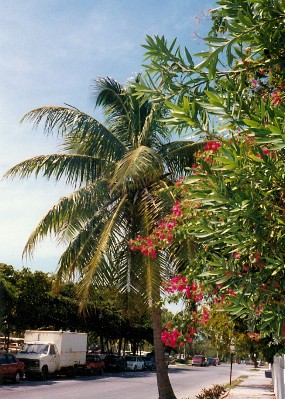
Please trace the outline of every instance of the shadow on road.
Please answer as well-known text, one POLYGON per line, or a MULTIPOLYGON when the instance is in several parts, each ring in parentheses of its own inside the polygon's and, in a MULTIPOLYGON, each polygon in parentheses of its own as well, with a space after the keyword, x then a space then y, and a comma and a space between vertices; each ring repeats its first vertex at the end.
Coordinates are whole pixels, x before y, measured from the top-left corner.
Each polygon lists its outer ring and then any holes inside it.
MULTIPOLYGON (((84 375, 76 376, 75 379, 79 381, 83 381, 98 380, 112 378, 116 377, 128 379, 139 378, 144 378, 148 376, 155 375, 157 371, 146 370, 141 371, 136 371, 114 372, 106 372, 101 375, 97 375, 93 376, 84 375)), ((29 380, 25 379, 21 380, 19 384, 15 384, 8 381, 0 382, 0 387, 4 387, 7 389, 16 389, 24 384, 26 386, 51 386, 56 384, 64 380, 67 381, 71 381, 75 378, 68 378, 64 376, 50 376, 48 380, 44 381, 40 380, 29 380)), ((204 368, 191 367, 191 366, 176 365, 168 367, 168 374, 176 374, 194 372, 203 372, 204 368)))

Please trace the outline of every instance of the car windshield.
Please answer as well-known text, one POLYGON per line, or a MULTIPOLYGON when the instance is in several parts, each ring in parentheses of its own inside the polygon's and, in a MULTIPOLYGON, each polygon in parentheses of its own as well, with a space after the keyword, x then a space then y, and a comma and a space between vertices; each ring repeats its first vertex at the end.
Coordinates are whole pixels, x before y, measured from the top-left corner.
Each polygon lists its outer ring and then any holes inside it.
POLYGON ((134 356, 127 356, 124 358, 128 361, 136 361, 136 357, 134 356))
POLYGON ((20 349, 20 353, 30 353, 43 354, 47 354, 48 352, 48 345, 44 344, 24 344, 21 350, 20 349))

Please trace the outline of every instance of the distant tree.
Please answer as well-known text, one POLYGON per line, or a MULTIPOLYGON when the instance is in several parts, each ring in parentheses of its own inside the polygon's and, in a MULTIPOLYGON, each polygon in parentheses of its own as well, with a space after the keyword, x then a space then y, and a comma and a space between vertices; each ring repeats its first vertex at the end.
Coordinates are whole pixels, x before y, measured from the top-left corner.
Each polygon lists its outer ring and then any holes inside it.
POLYGON ((13 317, 13 324, 22 331, 27 329, 45 327, 49 317, 51 300, 50 299, 50 294, 52 283, 51 278, 45 273, 39 271, 33 272, 26 268, 23 268, 19 274, 15 285, 18 293, 17 299, 15 306, 16 313, 13 317))
POLYGON ((230 346, 236 342, 236 335, 234 327, 234 321, 224 312, 218 310, 217 307, 213 306, 210 311, 209 321, 205 324, 204 329, 204 334, 209 340, 211 346, 216 352, 216 356, 219 357, 226 354, 230 351, 230 346))
MULTIPOLYGON (((88 305, 85 315, 79 312, 79 304, 76 284, 72 282, 65 283, 54 293, 53 286, 56 276, 37 271, 33 272, 26 268, 18 271, 9 265, 0 264, 1 306, 0 332, 5 317, 9 323, 11 332, 20 335, 27 329, 45 328, 59 330, 59 329, 92 333, 92 337, 101 336, 103 342, 107 340, 132 340, 136 343, 146 340, 152 341, 152 333, 150 317, 147 312, 143 315, 135 312, 131 318, 120 308, 121 304, 118 298, 111 289, 102 296, 102 292, 97 295, 97 302, 88 305)), ((104 349, 104 343, 101 348, 104 349)))
POLYGON ((12 316, 15 311, 15 306, 17 301, 17 297, 18 293, 16 288, 17 274, 11 265, 0 263, 0 304, 1 302, 0 311, 0 331, 2 331, 3 322, 5 320, 11 323, 12 316))

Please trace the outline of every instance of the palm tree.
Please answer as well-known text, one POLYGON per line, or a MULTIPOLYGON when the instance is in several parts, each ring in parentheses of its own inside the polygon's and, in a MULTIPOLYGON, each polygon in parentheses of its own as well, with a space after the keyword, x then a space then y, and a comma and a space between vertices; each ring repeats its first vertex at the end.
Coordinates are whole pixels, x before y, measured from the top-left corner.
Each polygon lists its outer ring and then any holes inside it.
POLYGON ((104 125, 92 117, 71 106, 46 106, 32 110, 23 117, 22 121, 32 121, 35 128, 44 120, 44 133, 49 134, 56 130, 62 139, 62 152, 57 154, 37 156, 20 163, 9 170, 5 176, 25 178, 33 174, 43 174, 46 178, 58 180, 64 177, 67 183, 71 183, 75 191, 63 198, 45 215, 29 238, 24 249, 24 255, 31 255, 39 241, 49 234, 53 234, 66 243, 66 248, 59 261, 57 273, 58 280, 76 278, 80 283, 80 298, 84 304, 94 288, 111 284, 117 290, 124 293, 130 308, 134 304, 137 297, 144 298, 144 304, 151 307, 153 318, 154 340, 157 364, 157 380, 160 399, 175 399, 174 394, 170 384, 164 360, 164 349, 161 341, 160 290, 162 279, 169 275, 169 256, 161 252, 155 260, 130 251, 128 241, 139 234, 147 235, 156 222, 171 210, 174 200, 170 190, 167 190, 192 162, 192 155, 198 145, 190 141, 171 141, 169 132, 160 120, 166 115, 162 107, 135 95, 135 87, 130 83, 124 86, 110 78, 98 78, 93 84, 95 105, 103 108, 107 120, 104 125))

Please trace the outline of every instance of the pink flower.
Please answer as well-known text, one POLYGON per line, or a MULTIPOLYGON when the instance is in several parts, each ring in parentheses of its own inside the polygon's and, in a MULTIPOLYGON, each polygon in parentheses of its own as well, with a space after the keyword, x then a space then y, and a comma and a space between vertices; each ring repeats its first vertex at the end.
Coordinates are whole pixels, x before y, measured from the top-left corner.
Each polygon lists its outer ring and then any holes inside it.
POLYGON ((209 311, 208 313, 207 309, 203 308, 203 313, 202 315, 204 324, 207 324, 208 321, 210 316, 209 311))
POLYGON ((209 141, 209 143, 208 141, 204 147, 204 151, 211 151, 215 152, 220 148, 221 144, 219 142, 215 141, 209 141))
POLYGON ((194 298, 195 302, 198 302, 202 300, 203 299, 203 295, 201 294, 196 294, 198 293, 194 294, 194 298))
POLYGON ((178 201, 176 201, 176 202, 172 209, 172 212, 174 215, 179 217, 183 215, 183 213, 180 208, 180 205, 178 201))
POLYGON ((185 290, 185 295, 187 299, 190 299, 191 297, 191 290, 189 286, 187 286, 185 290))
POLYGON ((257 253, 256 251, 255 256, 256 261, 259 261, 261 259, 261 255, 258 251, 257 253))
POLYGON ((278 91, 274 91, 272 94, 272 100, 271 100, 273 104, 277 106, 281 104, 282 100, 282 99, 279 92, 278 91))
POLYGON ((153 247, 149 249, 149 252, 150 256, 154 259, 158 256, 156 254, 155 247, 154 249, 153 247))
POLYGON ((193 338, 187 333, 186 335, 186 339, 188 343, 192 343, 193 342, 193 338))

